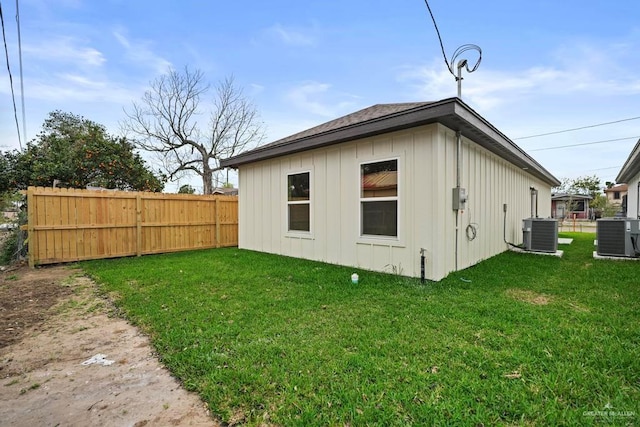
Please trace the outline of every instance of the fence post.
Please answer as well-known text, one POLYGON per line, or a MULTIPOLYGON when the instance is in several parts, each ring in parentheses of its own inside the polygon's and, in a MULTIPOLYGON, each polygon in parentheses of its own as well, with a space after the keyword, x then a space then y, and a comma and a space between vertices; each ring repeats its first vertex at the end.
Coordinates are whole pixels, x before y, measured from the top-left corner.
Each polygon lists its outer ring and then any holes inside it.
POLYGON ((27 209, 28 223, 27 227, 28 259, 28 263, 30 268, 34 268, 35 264, 35 258, 36 252, 35 248, 37 239, 35 237, 35 216, 34 212, 35 208, 34 195, 33 196, 34 187, 28 187, 27 192, 27 209))
POLYGON ((142 210, 141 196, 139 192, 136 195, 136 255, 139 257, 142 253, 142 213, 141 208, 142 210))
POLYGON ((219 199, 216 195, 215 198, 215 213, 216 241, 216 248, 220 248, 220 216, 219 199))

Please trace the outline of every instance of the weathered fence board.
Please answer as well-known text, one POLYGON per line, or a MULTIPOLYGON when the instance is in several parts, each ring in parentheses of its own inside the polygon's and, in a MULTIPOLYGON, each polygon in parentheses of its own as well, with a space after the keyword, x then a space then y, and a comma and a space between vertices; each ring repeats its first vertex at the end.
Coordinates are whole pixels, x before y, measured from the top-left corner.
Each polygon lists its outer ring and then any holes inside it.
POLYGON ((104 258, 150 254, 219 247, 238 246, 238 196, 208 196, 139 192, 103 191, 30 187, 27 191, 29 264, 34 265, 104 258))

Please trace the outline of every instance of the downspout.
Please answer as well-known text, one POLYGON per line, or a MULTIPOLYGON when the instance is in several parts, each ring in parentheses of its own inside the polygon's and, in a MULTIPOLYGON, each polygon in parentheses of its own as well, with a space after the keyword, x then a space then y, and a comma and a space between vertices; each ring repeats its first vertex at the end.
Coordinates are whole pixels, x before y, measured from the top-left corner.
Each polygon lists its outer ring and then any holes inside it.
POLYGON ((459 131, 456 131, 456 187, 459 188, 461 187, 461 135, 461 131, 457 130, 459 131))
POLYGON ((531 218, 538 218, 538 190, 534 187, 530 187, 531 207, 531 218))
POLYGON ((637 194, 636 196, 637 208, 636 215, 637 213, 637 218, 640 219, 640 182, 639 180, 637 187, 637 194))
MULTIPOLYGON (((459 197, 461 185, 461 163, 462 161, 461 156, 462 152, 461 145, 461 132, 459 129, 456 133, 456 185, 457 191, 456 193, 459 197)), ((455 271, 458 271, 458 259, 459 225, 460 206, 458 204, 458 209, 456 209, 455 234, 455 271)))

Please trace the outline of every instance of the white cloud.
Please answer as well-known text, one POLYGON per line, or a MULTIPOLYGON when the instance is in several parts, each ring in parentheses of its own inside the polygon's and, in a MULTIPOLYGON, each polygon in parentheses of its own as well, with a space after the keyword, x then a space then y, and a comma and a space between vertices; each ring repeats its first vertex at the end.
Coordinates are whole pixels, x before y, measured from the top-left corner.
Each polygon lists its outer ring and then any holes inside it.
POLYGON ((45 60, 60 63, 71 63, 77 66, 86 67, 84 66, 99 67, 105 63, 106 59, 103 53, 94 48, 81 45, 86 44, 84 40, 70 37, 55 37, 43 39, 38 45, 31 44, 24 44, 23 51, 25 56, 29 56, 36 60, 40 61, 45 60))
MULTIPOLYGON (((525 99, 540 98, 544 96, 560 97, 629 95, 640 94, 640 77, 636 71, 639 64, 632 44, 620 42, 607 46, 592 45, 585 42, 574 42, 558 47, 552 56, 556 60, 551 64, 540 64, 507 71, 489 68, 487 64, 483 64, 472 74, 463 71, 462 94, 464 99, 486 110, 509 104, 520 103, 525 99)), ((455 96, 457 92, 457 82, 440 60, 435 60, 429 64, 417 66, 404 66, 399 69, 398 80, 406 84, 423 99, 432 100, 455 96)))
POLYGON ((103 88, 106 86, 105 82, 100 82, 78 74, 65 73, 58 76, 60 79, 81 87, 90 88, 103 88))
POLYGON ((250 83, 247 87, 246 93, 251 97, 255 97, 260 95, 260 94, 264 93, 265 89, 265 86, 257 83, 250 83))
POLYGON ((284 43, 291 46, 312 46, 316 44, 316 37, 310 33, 315 33, 315 29, 309 30, 286 28, 278 23, 268 29, 267 33, 272 35, 284 43))
POLYGON ((90 79, 84 76, 72 74, 64 74, 60 75, 56 75, 54 79, 36 79, 25 82, 28 98, 34 100, 39 100, 52 101, 58 104, 67 104, 71 101, 80 102, 108 102, 120 104, 125 104, 139 95, 139 92, 121 86, 105 80, 95 79, 90 79))
MULTIPOLYGON (((638 42, 618 41, 607 44, 572 40, 545 54, 539 53, 533 57, 535 61, 526 63, 524 58, 498 69, 485 61, 474 74, 463 72, 462 99, 507 135, 514 138, 610 121, 634 116, 633 111, 637 111, 640 88, 640 76, 636 73, 640 65, 640 59, 634 49, 638 42)), ((582 175, 595 173, 604 180, 613 180, 618 170, 608 167, 622 164, 634 144, 633 140, 603 144, 570 147, 554 150, 530 152, 538 161, 556 176, 574 178, 582 175)), ((415 97, 422 100, 435 100, 456 96, 458 84, 440 60, 417 66, 405 66, 397 70, 397 79, 415 97)), ((639 135, 640 123, 626 122, 621 124, 550 136, 514 141, 525 150, 583 143, 639 135)))
MULTIPOLYGON (((610 95, 628 95, 640 92, 640 78, 633 76, 615 79, 609 74, 590 67, 584 67, 573 69, 544 66, 536 66, 531 68, 508 72, 481 68, 472 74, 463 73, 462 90, 463 98, 484 109, 491 109, 502 105, 522 102, 524 98, 531 98, 543 96, 566 96, 589 95, 595 96, 610 95)), ((454 96, 457 92, 457 84, 454 77, 439 63, 430 65, 404 69, 398 74, 398 79, 409 84, 423 99, 434 100, 454 96)))
POLYGON ((355 108, 357 96, 338 92, 331 92, 331 85, 327 83, 311 82, 305 82, 289 90, 285 96, 286 100, 292 103, 294 107, 309 113, 329 118, 335 118, 355 108))
POLYGON ((164 74, 172 67, 172 63, 154 52, 151 47, 152 43, 150 41, 140 40, 130 40, 126 35, 126 30, 122 28, 119 28, 113 31, 113 35, 121 46, 124 48, 126 57, 128 59, 139 65, 147 66, 155 71, 155 73, 164 74))

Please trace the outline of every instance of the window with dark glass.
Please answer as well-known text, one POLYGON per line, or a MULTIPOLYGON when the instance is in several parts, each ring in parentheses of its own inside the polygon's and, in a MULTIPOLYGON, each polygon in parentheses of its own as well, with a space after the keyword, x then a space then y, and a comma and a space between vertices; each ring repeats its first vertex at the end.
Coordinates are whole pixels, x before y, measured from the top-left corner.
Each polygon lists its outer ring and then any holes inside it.
POLYGON ((303 172, 305 173, 292 174, 287 176, 288 208, 288 231, 310 231, 310 172, 303 172))
POLYGON ((361 216, 361 235, 398 237, 398 159, 377 162, 361 164, 361 189, 360 194, 361 216))

